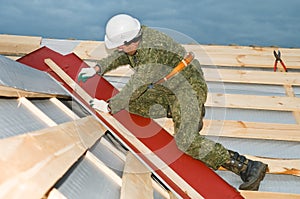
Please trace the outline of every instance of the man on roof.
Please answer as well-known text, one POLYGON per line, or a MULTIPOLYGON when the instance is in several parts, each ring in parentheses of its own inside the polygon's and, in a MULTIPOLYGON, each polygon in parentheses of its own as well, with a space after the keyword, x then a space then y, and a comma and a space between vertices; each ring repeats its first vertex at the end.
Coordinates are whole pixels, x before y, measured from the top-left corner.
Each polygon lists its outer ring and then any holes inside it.
POLYGON ((215 170, 222 166, 240 176, 243 182, 238 188, 242 190, 258 190, 260 183, 263 179, 267 170, 267 165, 261 162, 248 159, 237 152, 227 149, 221 144, 208 139, 200 134, 203 124, 203 118, 205 114, 205 104, 208 90, 199 61, 194 59, 187 63, 185 58, 187 53, 183 46, 174 41, 172 38, 158 31, 145 26, 141 26, 140 21, 126 14, 120 14, 111 18, 107 23, 106 27, 105 44, 108 49, 116 49, 107 57, 97 62, 96 67, 84 68, 79 73, 78 80, 84 82, 89 78, 97 74, 102 75, 120 66, 129 64, 135 72, 131 77, 129 81, 119 93, 107 101, 94 99, 90 102, 92 107, 100 111, 114 114, 124 109, 134 114, 149 118, 156 118, 167 117, 172 118, 174 125, 174 136, 177 145, 180 150, 194 158, 201 161, 211 168, 215 170), (168 76, 180 63, 184 63, 184 67, 176 71, 177 75, 168 76), (159 83, 153 83, 160 80, 165 80, 159 83))

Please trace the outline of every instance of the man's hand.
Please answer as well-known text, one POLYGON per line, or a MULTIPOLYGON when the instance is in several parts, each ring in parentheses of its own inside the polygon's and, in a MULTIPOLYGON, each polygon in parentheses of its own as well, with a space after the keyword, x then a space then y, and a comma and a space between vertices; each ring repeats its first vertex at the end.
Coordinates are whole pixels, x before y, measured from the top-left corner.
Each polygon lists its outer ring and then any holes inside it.
POLYGON ((96 70, 93 68, 82 68, 78 76, 78 82, 83 81, 81 82, 86 82, 87 80, 88 79, 92 77, 96 74, 96 70))
POLYGON ((103 100, 99 100, 95 98, 93 99, 89 102, 89 103, 91 107, 97 110, 105 113, 109 113, 110 111, 110 107, 109 109, 108 103, 103 100))

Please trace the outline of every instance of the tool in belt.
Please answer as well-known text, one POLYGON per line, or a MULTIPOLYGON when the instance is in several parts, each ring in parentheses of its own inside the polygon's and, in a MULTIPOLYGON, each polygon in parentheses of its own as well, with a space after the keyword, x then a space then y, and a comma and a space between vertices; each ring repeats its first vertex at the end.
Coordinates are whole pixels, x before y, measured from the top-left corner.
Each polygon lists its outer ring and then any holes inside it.
POLYGON ((163 83, 164 82, 168 80, 175 75, 181 71, 187 66, 191 63, 194 58, 194 54, 191 52, 189 52, 185 57, 184 59, 180 61, 176 67, 167 75, 159 80, 155 82, 150 84, 148 87, 149 88, 153 88, 154 85, 163 83))

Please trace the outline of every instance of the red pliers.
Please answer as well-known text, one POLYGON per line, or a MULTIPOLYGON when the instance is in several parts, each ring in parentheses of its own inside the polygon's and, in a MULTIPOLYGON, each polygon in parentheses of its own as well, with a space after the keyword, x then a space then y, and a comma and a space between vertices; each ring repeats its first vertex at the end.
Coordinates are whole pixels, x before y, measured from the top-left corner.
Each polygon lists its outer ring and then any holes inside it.
POLYGON ((277 65, 279 61, 283 67, 286 73, 287 71, 287 69, 284 63, 281 58, 281 53, 278 49, 278 53, 276 53, 275 49, 273 52, 275 57, 274 70, 275 73, 277 69, 277 65))

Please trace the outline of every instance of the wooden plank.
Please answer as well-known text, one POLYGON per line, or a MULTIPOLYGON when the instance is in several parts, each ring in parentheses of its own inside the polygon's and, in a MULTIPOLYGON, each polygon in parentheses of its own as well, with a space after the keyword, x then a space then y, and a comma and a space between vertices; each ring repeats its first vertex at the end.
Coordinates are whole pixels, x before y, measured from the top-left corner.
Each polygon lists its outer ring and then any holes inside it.
POLYGON ((279 199, 300 199, 300 194, 282 193, 270 192, 252 191, 246 191, 242 190, 240 191, 242 195, 245 199, 279 199))
POLYGON ((65 173, 85 152, 87 148, 92 146, 104 133, 107 130, 102 126, 96 120, 91 117, 87 117, 82 119, 62 124, 61 125, 22 135, 0 140, 0 151, 6 151, 1 155, 0 165, 0 169, 2 172, 0 178, 0 198, 42 198, 48 191, 65 173))
POLYGON ((0 86, 0 96, 5 97, 18 97, 35 98, 45 98, 56 97, 65 98, 69 98, 69 96, 65 96, 50 94, 41 93, 31 92, 15 88, 5 86, 1 85, 0 86))
POLYGON ((258 157, 253 156, 249 155, 246 155, 246 157, 252 160, 262 161, 263 162, 267 164, 268 164, 269 169, 268 173, 277 174, 284 174, 291 175, 300 176, 300 159, 284 159, 276 158, 258 157))
POLYGON ((0 34, 0 46, 1 46, 0 50, 0 54, 7 55, 24 55, 29 53, 39 48, 41 43, 42 38, 41 37, 23 36, 12 35, 0 34))
MULTIPOLYGON (((156 155, 146 146, 141 142, 128 130, 118 121, 113 117, 107 113, 98 112, 101 117, 103 118, 110 124, 119 132, 123 135, 122 136, 139 149, 139 151, 147 157, 157 168, 161 168, 161 171, 167 175, 171 180, 188 193, 189 196, 193 198, 199 198, 199 199, 203 198, 199 193, 184 180, 156 155)), ((56 74, 60 76, 71 88, 75 90, 78 95, 87 102, 89 102, 91 98, 75 81, 71 78, 54 62, 50 59, 46 59, 45 62, 56 74)))
MULTIPOLYGON (((287 96, 294 98, 295 96, 292 85, 284 85, 284 86, 286 93, 287 96)), ((297 123, 300 124, 300 111, 294 111, 293 114, 297 123)))
POLYGON ((153 199, 153 189, 151 179, 151 172, 133 156, 133 154, 129 152, 126 157, 126 161, 122 178, 123 181, 121 190, 121 194, 120 198, 123 199, 132 198, 136 198, 153 199))
MULTIPOLYGON (((123 161, 125 162, 126 161, 126 157, 123 153, 118 150, 109 142, 105 139, 101 139, 100 142, 110 150, 116 155, 123 161)), ((171 194, 172 193, 169 193, 163 188, 155 181, 151 178, 153 188, 163 196, 164 198, 169 199, 171 194)))
POLYGON ((98 41, 82 41, 74 48, 73 53, 75 53, 78 57, 88 59, 95 58, 100 59, 105 57, 106 55, 107 57, 106 48, 104 42, 98 41))
MULTIPOLYGON (((273 50, 278 50, 278 47, 258 47, 236 46, 205 45, 183 45, 187 51, 193 51, 196 57, 202 65, 234 66, 239 67, 249 67, 270 68, 272 71, 275 59, 273 54, 273 50)), ((86 41, 81 43, 75 48, 74 52, 82 59, 94 60, 98 60, 107 56, 109 52, 104 46, 104 42, 92 41, 86 41)), ((300 69, 300 49, 288 48, 279 48, 282 53, 282 58, 289 69, 300 69)), ((280 65, 277 67, 280 68, 280 65)))
POLYGON ((64 196, 60 191, 55 188, 54 188, 48 193, 50 194, 47 194, 47 196, 43 198, 52 199, 66 199, 68 198, 64 196))
POLYGON ((291 85, 299 86, 300 84, 300 73, 281 73, 277 72, 259 71, 241 70, 219 69, 204 68, 201 70, 203 70, 206 81, 219 82, 242 83, 259 84, 282 85, 288 84, 291 85))
POLYGON ((46 124, 50 127, 56 126, 57 124, 43 112, 33 104, 26 98, 22 97, 21 97, 17 99, 19 100, 19 102, 23 105, 30 111, 46 124))
POLYGON ((250 95, 228 94, 208 93, 208 97, 207 99, 206 106, 215 107, 237 108, 244 109, 270 110, 279 111, 300 111, 300 98, 285 97, 279 96, 264 96, 250 95))
MULTIPOLYGON (((193 51, 200 62, 204 65, 232 66, 243 67, 251 67, 268 68, 272 69, 275 59, 273 53, 274 50, 278 51, 279 47, 258 47, 236 46, 231 46, 209 45, 182 45, 189 51, 193 51)), ((288 48, 279 48, 282 53, 282 58, 289 69, 300 69, 300 49, 288 48)), ((277 67, 280 68, 280 65, 277 67)))
MULTIPOLYGON (((202 131, 201 129, 201 134, 204 135, 236 138, 255 139, 274 140, 289 141, 296 142, 300 142, 300 125, 296 124, 285 124, 271 123, 249 122, 244 121, 222 120, 212 120, 204 119, 204 125, 202 131)), ((172 119, 166 118, 154 119, 158 123, 172 135, 174 134, 173 122, 172 119)))
POLYGON ((300 131, 300 125, 296 124, 284 124, 270 123, 248 122, 244 121, 214 120, 204 120, 204 126, 201 132, 202 135, 218 136, 227 137, 255 139, 276 140, 291 141, 300 142, 300 137, 299 133, 300 131))
POLYGON ((55 97, 51 97, 53 98, 50 98, 50 101, 54 104, 65 113, 72 119, 75 120, 75 119, 79 119, 80 117, 77 115, 64 104, 56 98, 55 97))

